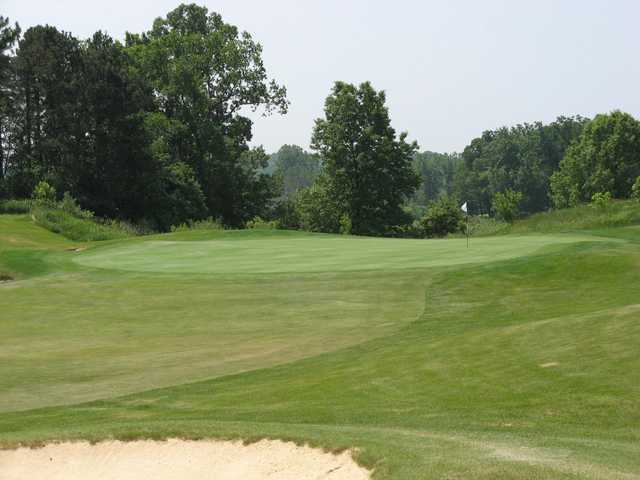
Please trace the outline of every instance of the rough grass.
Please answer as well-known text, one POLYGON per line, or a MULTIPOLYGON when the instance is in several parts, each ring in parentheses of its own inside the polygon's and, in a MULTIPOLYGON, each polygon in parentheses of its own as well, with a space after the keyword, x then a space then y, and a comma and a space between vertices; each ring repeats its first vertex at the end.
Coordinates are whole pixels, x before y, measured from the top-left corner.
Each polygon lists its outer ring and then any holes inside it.
POLYGON ((24 214, 29 213, 32 207, 32 200, 28 199, 10 199, 0 201, 0 214, 24 214))
POLYGON ((548 235, 538 237, 513 235, 473 242, 468 252, 458 240, 426 241, 353 239, 288 232, 182 232, 175 235, 117 241, 82 252, 66 251, 68 243, 52 235, 30 236, 32 225, 15 221, 10 239, 0 228, 0 248, 38 252, 44 271, 18 270, 23 280, 0 285, 0 357, 0 442, 10 445, 56 439, 241 437, 249 440, 266 436, 303 441, 333 449, 357 447, 359 461, 374 469, 376 479, 578 479, 640 479, 640 308, 639 231, 635 226, 576 236, 548 235), (172 254, 165 256, 143 246, 164 240, 172 254), (258 274, 242 262, 243 254, 249 257, 258 274), (166 263, 180 256, 167 272, 166 263))
POLYGON ((71 214, 60 209, 55 209, 43 207, 38 207, 31 211, 36 223, 41 226, 52 232, 57 233, 71 240, 84 242, 91 241, 99 241, 119 239, 128 237, 132 235, 131 231, 120 224, 116 222, 102 224, 92 219, 79 218, 71 214))

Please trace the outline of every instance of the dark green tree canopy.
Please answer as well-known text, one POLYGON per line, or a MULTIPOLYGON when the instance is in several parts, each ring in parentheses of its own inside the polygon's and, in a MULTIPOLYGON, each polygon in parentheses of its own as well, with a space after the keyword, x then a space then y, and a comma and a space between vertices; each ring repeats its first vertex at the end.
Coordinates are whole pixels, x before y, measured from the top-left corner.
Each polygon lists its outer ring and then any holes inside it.
POLYGON ((325 104, 325 118, 316 120, 312 138, 312 148, 318 152, 324 160, 324 169, 330 196, 336 200, 350 219, 352 232, 358 234, 384 234, 390 227, 407 222, 402 205, 418 186, 418 178, 411 164, 418 144, 406 142, 406 132, 397 136, 391 125, 384 92, 378 92, 368 82, 357 86, 337 81, 325 104))
POLYGON ((585 128, 580 140, 568 150, 566 157, 561 162, 559 171, 554 174, 551 180, 554 204, 559 207, 563 207, 589 201, 594 194, 608 192, 615 198, 628 198, 631 194, 634 181, 640 174, 640 122, 627 113, 615 111, 609 114, 597 115, 585 128))
POLYGON ((169 127, 162 132, 163 160, 169 163, 184 162, 192 167, 204 193, 209 211, 213 216, 222 218, 227 224, 239 226, 256 213, 253 208, 240 204, 256 194, 256 189, 269 183, 253 171, 248 172, 242 160, 249 150, 248 143, 252 135, 252 122, 241 113, 244 108, 256 109, 262 108, 266 114, 276 111, 285 113, 288 106, 285 88, 268 79, 262 59, 262 48, 247 32, 240 33, 237 28, 224 22, 218 13, 209 13, 205 7, 182 4, 163 18, 156 19, 151 30, 141 35, 127 34, 127 49, 134 59, 138 70, 153 88, 158 113, 167 117, 169 127), (234 188, 247 188, 247 191, 235 191, 234 188))
POLYGON ((276 153, 271 156, 270 163, 273 170, 273 174, 281 180, 284 196, 289 197, 300 189, 308 187, 313 184, 320 172, 321 168, 321 161, 319 156, 305 151, 304 149, 296 145, 283 145, 276 153))
POLYGON ((524 212, 531 213, 546 210, 551 204, 549 179, 558 166, 570 144, 578 139, 587 120, 581 117, 559 117, 556 121, 546 125, 539 122, 484 132, 482 136, 475 139, 463 150, 461 163, 455 179, 455 196, 469 203, 471 213, 487 213, 491 211, 492 200, 496 193, 509 189, 521 192, 523 196, 521 207, 524 212))

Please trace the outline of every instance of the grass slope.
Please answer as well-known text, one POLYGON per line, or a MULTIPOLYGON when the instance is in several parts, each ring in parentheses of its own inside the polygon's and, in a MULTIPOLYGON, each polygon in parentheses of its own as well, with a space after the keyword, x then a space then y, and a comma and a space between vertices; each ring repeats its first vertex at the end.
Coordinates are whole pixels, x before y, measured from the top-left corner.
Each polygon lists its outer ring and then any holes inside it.
MULTIPOLYGON (((360 461, 373 468, 377 479, 469 478, 640 479, 640 313, 639 229, 632 227, 590 235, 507 236, 473 241, 467 254, 458 240, 434 241, 381 240, 276 232, 184 232, 171 236, 113 242, 78 253, 65 251, 69 243, 48 237, 38 244, 18 248, 39 253, 44 270, 19 272, 26 279, 0 285, 0 298, 6 299, 0 314, 0 441, 6 444, 70 438, 201 437, 290 438, 332 448, 357 447, 360 461)), ((13 251, 0 233, 0 262, 13 251)), ((33 227, 15 220, 13 238, 33 227)))

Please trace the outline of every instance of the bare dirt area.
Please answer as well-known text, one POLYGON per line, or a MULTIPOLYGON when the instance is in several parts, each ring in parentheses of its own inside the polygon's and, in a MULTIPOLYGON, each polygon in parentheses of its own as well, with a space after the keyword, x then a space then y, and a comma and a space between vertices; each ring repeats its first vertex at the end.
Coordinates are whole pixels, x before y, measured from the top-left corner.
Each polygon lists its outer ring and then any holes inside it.
POLYGON ((279 441, 265 440, 245 446, 240 442, 216 441, 189 441, 173 439, 165 441, 135 441, 131 442, 109 441, 92 445, 88 443, 56 443, 33 449, 0 450, 0 480, 139 480, 143 479, 166 480, 322 480, 369 480, 370 472, 357 465, 347 451, 337 455, 312 448, 279 441))

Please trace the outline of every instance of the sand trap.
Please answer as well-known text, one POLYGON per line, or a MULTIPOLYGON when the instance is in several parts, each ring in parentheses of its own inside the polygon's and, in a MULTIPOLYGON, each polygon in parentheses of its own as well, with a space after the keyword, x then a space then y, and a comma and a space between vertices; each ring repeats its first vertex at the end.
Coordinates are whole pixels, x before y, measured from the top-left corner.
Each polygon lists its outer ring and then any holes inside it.
POLYGON ((267 479, 290 480, 369 480, 369 472, 356 464, 348 452, 336 455, 308 447, 301 447, 291 443, 265 440, 246 446, 239 442, 169 440, 164 442, 150 441, 120 442, 112 441, 91 445, 87 443, 68 443, 52 444, 36 449, 22 448, 14 450, 0 450, 0 480, 214 480, 262 480, 267 479))

